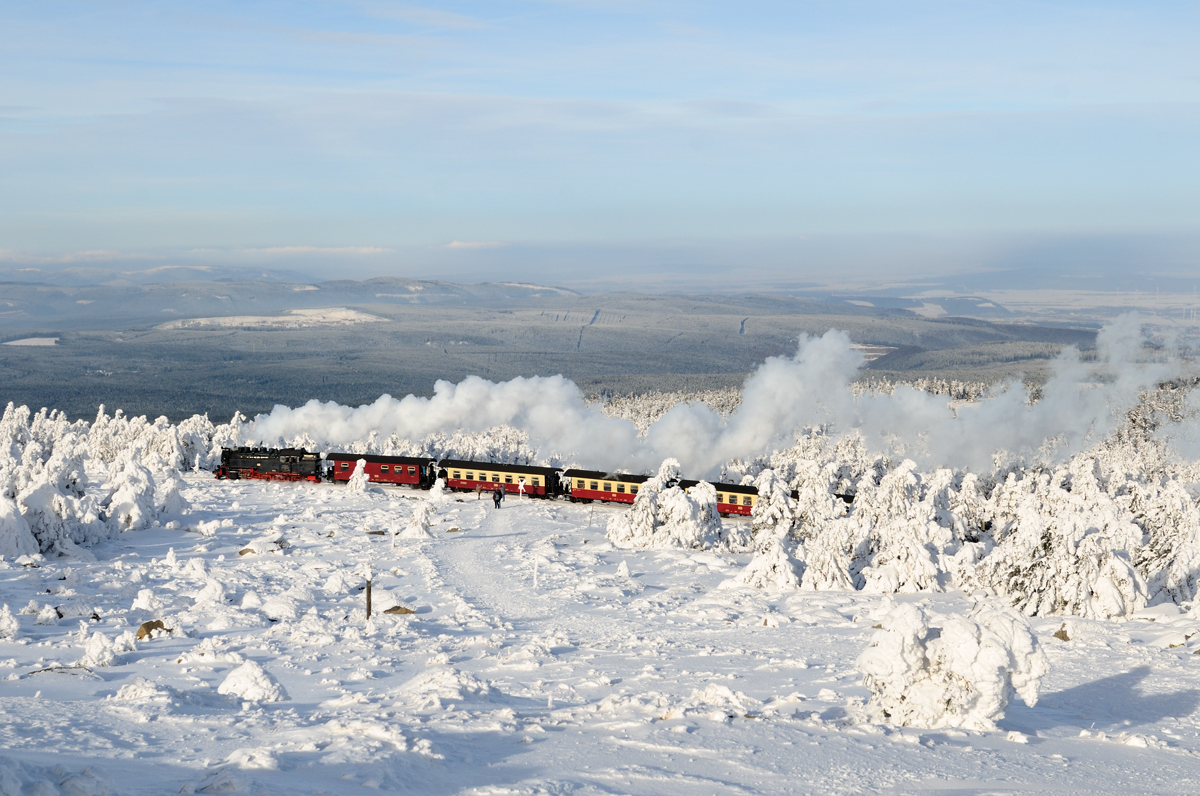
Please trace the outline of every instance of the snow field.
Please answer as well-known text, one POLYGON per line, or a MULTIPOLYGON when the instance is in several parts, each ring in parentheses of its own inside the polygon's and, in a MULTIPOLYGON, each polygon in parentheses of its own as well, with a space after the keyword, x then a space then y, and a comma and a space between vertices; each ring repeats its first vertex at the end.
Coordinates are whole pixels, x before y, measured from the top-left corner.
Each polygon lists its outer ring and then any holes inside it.
POLYGON ((966 615, 974 603, 959 592, 889 596, 850 591, 751 588, 738 582, 754 554, 681 549, 617 550, 604 538, 609 519, 624 509, 510 497, 499 511, 472 495, 439 499, 425 539, 396 539, 429 493, 370 487, 358 494, 336 485, 217 482, 206 474, 187 474, 181 494, 193 508, 176 527, 127 531, 69 556, 0 564, 0 604, 8 604, 16 632, 0 641, 0 685, 6 721, 0 724, 0 793, 359 793, 378 789, 414 793, 844 793, 943 790, 1194 793, 1200 785, 1200 619, 1173 605, 1158 605, 1121 622, 1073 617, 1034 618, 1032 627, 1051 666, 1035 707, 1012 703, 994 730, 895 728, 873 717, 857 661, 897 605, 944 617, 966 615), (363 571, 372 567, 374 616, 366 621, 363 571), (138 626, 157 618, 166 626, 137 641, 138 626), (385 614, 399 604, 415 613, 385 614))

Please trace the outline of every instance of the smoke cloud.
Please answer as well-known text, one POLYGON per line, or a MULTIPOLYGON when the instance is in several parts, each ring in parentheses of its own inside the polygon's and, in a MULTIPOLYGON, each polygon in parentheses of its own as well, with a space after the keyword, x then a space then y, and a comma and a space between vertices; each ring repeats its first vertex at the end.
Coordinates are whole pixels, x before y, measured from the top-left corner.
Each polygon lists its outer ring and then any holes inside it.
POLYGON ((248 436, 267 443, 307 434, 321 446, 339 447, 365 439, 373 432, 418 441, 433 433, 476 432, 506 424, 526 432, 538 454, 601 469, 653 470, 666 457, 678 458, 687 474, 712 478, 729 459, 754 457, 790 445, 800 429, 819 425, 834 435, 859 432, 871 447, 915 459, 929 465, 988 471, 998 450, 1021 456, 1066 455, 1110 433, 1143 392, 1178 372, 1178 361, 1144 362, 1141 321, 1127 314, 1099 333, 1096 362, 1085 362, 1075 348, 1067 348, 1052 362, 1052 374, 1036 403, 1030 403, 1021 382, 999 386, 987 399, 952 409, 945 398, 900 385, 892 394, 874 393, 856 397, 850 387, 864 362, 845 333, 832 330, 817 338, 801 337, 796 356, 769 358, 745 381, 741 406, 726 419, 703 403, 683 404, 672 409, 640 436, 633 423, 604 416, 597 407, 588 406, 578 386, 561 376, 520 378, 498 384, 473 376, 457 384, 438 381, 432 397, 382 398, 358 408, 314 401, 298 408, 279 407, 253 421, 248 436))

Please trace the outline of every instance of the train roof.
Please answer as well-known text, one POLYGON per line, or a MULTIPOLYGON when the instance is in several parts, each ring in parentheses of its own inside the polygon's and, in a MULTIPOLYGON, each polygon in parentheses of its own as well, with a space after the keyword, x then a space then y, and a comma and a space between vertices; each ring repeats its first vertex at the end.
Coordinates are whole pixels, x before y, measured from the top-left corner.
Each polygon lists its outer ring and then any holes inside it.
MULTIPOLYGON (((710 481, 709 483, 719 492, 728 492, 732 493, 757 495, 758 491, 753 485, 744 485, 710 481)), ((689 489, 702 482, 698 480, 683 479, 679 482, 679 486, 685 489, 689 489)))
POLYGON ((545 475, 557 474, 558 468, 479 461, 446 459, 438 462, 439 469, 444 469, 449 467, 461 469, 481 469, 493 471, 545 475))
POLYGON ((371 454, 356 454, 341 452, 330 452, 325 455, 326 461, 355 461, 362 459, 371 463, 387 463, 418 464, 427 465, 435 460, 431 457, 421 457, 391 456, 371 454))
POLYGON ((578 469, 569 469, 564 472, 564 477, 571 478, 584 478, 598 480, 619 481, 623 482, 642 483, 649 480, 650 476, 624 473, 611 473, 604 471, 597 471, 578 469))

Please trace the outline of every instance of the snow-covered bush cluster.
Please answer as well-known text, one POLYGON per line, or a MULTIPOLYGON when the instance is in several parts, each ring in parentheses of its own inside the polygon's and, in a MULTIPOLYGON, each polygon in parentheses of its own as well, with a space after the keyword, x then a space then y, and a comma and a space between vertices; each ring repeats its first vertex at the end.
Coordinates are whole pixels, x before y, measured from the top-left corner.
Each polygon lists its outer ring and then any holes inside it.
POLYGON ((1024 617, 1012 608, 978 605, 968 614, 943 615, 914 604, 902 604, 893 608, 882 620, 868 647, 856 663, 872 696, 869 704, 887 723, 928 728, 955 727, 991 731, 1014 695, 1031 707, 1037 702, 1039 682, 1050 667, 1024 617))
POLYGON ((910 381, 898 382, 888 379, 866 378, 855 381, 854 388, 856 394, 881 393, 891 394, 899 386, 907 386, 922 392, 944 396, 956 401, 973 401, 984 397, 996 384, 990 382, 951 380, 940 378, 919 377, 910 381))
POLYGON ((662 463, 657 474, 642 485, 629 511, 611 517, 608 526, 608 538, 617 547, 642 549, 665 548, 703 548, 722 544, 722 528, 717 508, 717 493, 712 486, 703 482, 687 491, 679 485, 681 479, 679 463, 672 458, 662 463))
POLYGON ((742 392, 740 388, 729 387, 720 389, 705 390, 694 392, 653 392, 631 395, 595 397, 591 401, 600 405, 602 411, 606 416, 631 421, 642 434, 669 411, 682 404, 701 403, 723 416, 729 416, 741 404, 742 392))
POLYGON ((0 554, 10 558, 39 553, 63 553, 78 545, 88 545, 119 531, 142 528, 163 517, 182 514, 187 508, 178 471, 193 462, 210 460, 218 431, 204 418, 193 418, 175 426, 162 417, 152 424, 143 418, 108 417, 102 407, 94 423, 70 422, 61 413, 42 410, 34 415, 28 408, 9 404, 0 420, 0 554), (90 489, 89 468, 93 477, 102 473, 97 489, 90 489))
MULTIPOLYGON (((800 434, 793 446, 748 462, 734 460, 725 467, 723 480, 756 485, 760 496, 752 514, 750 547, 758 552, 740 581, 756 587, 860 590, 879 593, 935 592, 956 589, 1002 599, 1030 616, 1062 614, 1106 619, 1127 617, 1145 606, 1163 601, 1190 602, 1200 594, 1200 511, 1195 494, 1200 465, 1172 454, 1161 431, 1187 413, 1188 385, 1169 384, 1145 396, 1113 434, 1063 461, 998 458, 995 470, 982 476, 964 469, 922 469, 912 460, 869 451, 859 435, 834 436, 816 428, 800 434)), ((673 463, 651 481, 630 511, 610 521, 610 540, 624 547, 731 546, 717 519, 704 525, 694 520, 701 497, 672 493, 664 476, 677 475, 673 463)))

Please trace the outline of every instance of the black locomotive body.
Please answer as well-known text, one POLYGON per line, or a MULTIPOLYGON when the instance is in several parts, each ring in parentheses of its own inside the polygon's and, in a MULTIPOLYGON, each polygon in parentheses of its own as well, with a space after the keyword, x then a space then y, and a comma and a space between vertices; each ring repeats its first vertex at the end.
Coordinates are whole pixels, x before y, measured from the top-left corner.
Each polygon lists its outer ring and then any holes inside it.
POLYGON ((221 464, 216 473, 216 478, 234 480, 243 478, 284 481, 311 481, 316 482, 321 480, 321 456, 306 450, 289 448, 280 449, 239 447, 222 451, 221 464))

